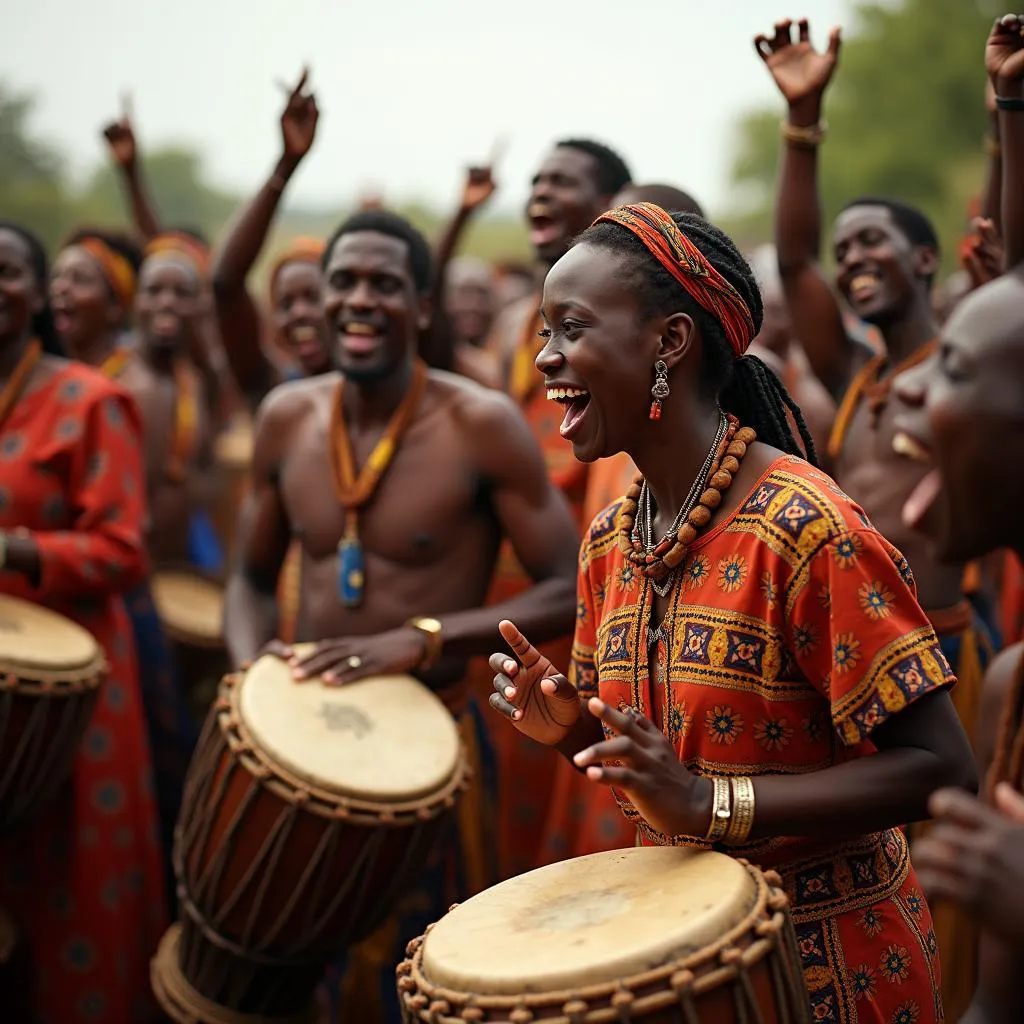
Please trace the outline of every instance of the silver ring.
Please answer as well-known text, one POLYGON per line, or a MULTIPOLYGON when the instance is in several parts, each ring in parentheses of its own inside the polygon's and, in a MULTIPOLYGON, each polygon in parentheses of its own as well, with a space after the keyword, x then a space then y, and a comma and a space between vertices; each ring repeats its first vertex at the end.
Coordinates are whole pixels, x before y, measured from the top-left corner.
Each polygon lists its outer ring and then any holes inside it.
POLYGON ((362 658, 357 655, 352 655, 347 659, 346 664, 348 668, 354 670, 360 668, 362 664, 362 658))

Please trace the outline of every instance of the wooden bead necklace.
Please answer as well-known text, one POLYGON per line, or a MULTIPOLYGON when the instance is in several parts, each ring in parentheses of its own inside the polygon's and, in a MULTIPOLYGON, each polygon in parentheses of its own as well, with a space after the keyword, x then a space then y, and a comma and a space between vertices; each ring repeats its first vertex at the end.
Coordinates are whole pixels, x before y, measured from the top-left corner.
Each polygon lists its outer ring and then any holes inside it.
POLYGON ((619 546, 629 561, 642 575, 651 580, 657 595, 665 597, 672 586, 676 572, 682 564, 699 531, 708 524, 731 484, 749 447, 756 439, 756 432, 748 427, 740 427, 737 419, 729 414, 727 431, 717 438, 691 492, 702 488, 697 503, 691 504, 689 497, 671 530, 655 545, 650 527, 645 538, 637 522, 642 499, 648 511, 652 506, 646 482, 642 476, 637 478, 627 493, 618 515, 619 546))

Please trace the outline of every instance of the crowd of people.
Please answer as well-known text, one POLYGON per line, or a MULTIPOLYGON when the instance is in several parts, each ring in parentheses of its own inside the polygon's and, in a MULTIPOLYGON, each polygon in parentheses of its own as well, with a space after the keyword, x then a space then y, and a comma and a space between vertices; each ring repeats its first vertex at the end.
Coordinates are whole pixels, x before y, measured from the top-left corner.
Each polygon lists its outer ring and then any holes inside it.
POLYGON ((439 694, 457 721, 475 770, 465 806, 385 925, 327 969, 320 991, 325 1021, 367 1024, 400 1020, 393 973, 407 942, 461 898, 547 862, 639 844, 724 849, 780 874, 789 902, 815 1021, 986 1024, 1024 1019, 1024 907, 1024 632, 1020 626, 1024 432, 1024 16, 1006 15, 978 45, 978 73, 989 77, 989 174, 960 252, 956 287, 940 287, 941 247, 929 219, 905 197, 853 197, 826 234, 817 182, 830 83, 841 71, 839 30, 817 50, 807 21, 778 23, 754 45, 785 102, 774 242, 744 256, 677 184, 637 184, 619 153, 589 138, 557 141, 530 182, 526 214, 535 266, 498 268, 457 254, 466 227, 497 188, 488 166, 469 170, 459 208, 433 245, 404 217, 371 203, 353 212, 328 239, 294 238, 275 256, 265 296, 250 285, 292 175, 314 148, 319 110, 305 72, 285 101, 278 162, 214 245, 189 227, 164 225, 147 190, 129 117, 105 128, 135 230, 79 229, 51 259, 27 224, 0 223, 0 592, 45 605, 82 624, 101 644, 110 667, 66 790, 27 826, 0 838, 0 904, 16 921, 30 958, 5 998, 13 1020, 141 1022, 155 1018, 149 961, 176 908, 172 848, 186 770, 199 732, 186 675, 154 599, 153 574, 182 565, 224 584, 223 645, 236 668, 268 652, 287 661, 297 685, 345 685, 371 676, 411 673, 439 694), (218 440, 238 430, 252 437, 248 482, 239 505, 218 462, 218 440))

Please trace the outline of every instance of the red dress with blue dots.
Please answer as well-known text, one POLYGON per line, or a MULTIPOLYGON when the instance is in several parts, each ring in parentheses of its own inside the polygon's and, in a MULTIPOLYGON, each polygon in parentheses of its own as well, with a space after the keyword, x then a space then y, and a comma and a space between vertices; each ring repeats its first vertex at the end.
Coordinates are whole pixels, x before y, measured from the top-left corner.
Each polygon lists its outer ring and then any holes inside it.
POLYGON ((32 968, 22 979, 29 1008, 40 1024, 150 1021, 155 1013, 149 982, 149 962, 165 925, 164 890, 153 794, 151 758, 145 730, 131 630, 121 595, 144 578, 147 568, 142 536, 145 509, 141 430, 135 405, 118 386, 84 365, 68 364, 27 388, 0 428, 0 530, 27 529, 38 546, 42 568, 38 589, 15 572, 0 572, 0 592, 42 604, 82 625, 99 641, 111 668, 78 753, 70 783, 40 817, 0 839, 0 904, 15 918, 27 943, 32 968))
MULTIPOLYGON (((927 693, 954 685, 955 679, 927 617, 918 605, 908 564, 831 479, 802 460, 784 456, 774 462, 736 512, 696 539, 673 587, 663 623, 652 623, 653 588, 620 551, 619 501, 594 518, 581 552, 578 615, 570 674, 583 699, 596 694, 614 707, 632 707, 660 725, 686 767, 703 776, 809 773, 876 752, 870 736, 881 723, 927 693)), ((773 837, 726 851, 779 872, 790 901, 815 1020, 859 1024, 932 1024, 943 1019, 937 946, 930 912, 911 866, 904 832, 898 828, 842 841, 827 835, 802 838, 773 837)), ((698 839, 657 834, 619 793, 620 807, 645 844, 705 845, 698 839)))

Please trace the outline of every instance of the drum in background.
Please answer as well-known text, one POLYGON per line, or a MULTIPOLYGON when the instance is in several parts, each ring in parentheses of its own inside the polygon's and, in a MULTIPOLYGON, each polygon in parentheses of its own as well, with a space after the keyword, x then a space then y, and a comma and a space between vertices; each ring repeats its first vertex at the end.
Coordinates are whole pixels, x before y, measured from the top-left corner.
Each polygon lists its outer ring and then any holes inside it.
POLYGON ((398 987, 407 1021, 435 1024, 536 1021, 582 1024, 619 1021, 634 1024, 806 1024, 812 1017, 787 901, 776 877, 723 854, 672 847, 640 847, 575 858, 514 877, 457 906, 410 945, 410 957, 398 967, 398 987))
POLYGON ((154 989, 173 1018, 182 1022, 181 1005, 218 1005, 227 1016, 203 1018, 220 1022, 244 1012, 279 1021, 302 1020, 327 961, 377 928, 417 874, 467 781, 468 766, 456 723, 437 696, 409 676, 376 677, 342 687, 326 687, 317 680, 296 684, 285 661, 265 655, 245 672, 226 677, 195 752, 186 783, 175 852, 182 920, 165 940, 153 966, 154 989))
POLYGON ((218 491, 212 511, 215 529, 229 557, 233 553, 238 514, 250 486, 250 472, 254 442, 254 434, 251 420, 246 414, 235 418, 217 438, 214 444, 214 461, 218 468, 218 491))
POLYGON ((100 686, 109 671, 103 654, 94 637, 78 624, 41 606, 0 594, 0 829, 7 830, 39 811, 53 797, 69 776, 77 748, 94 709, 100 686))
POLYGON ((222 584, 187 569, 166 569, 155 572, 151 584, 153 600, 168 637, 174 646, 181 684, 185 686, 192 715, 198 721, 202 721, 214 700, 220 680, 229 667, 223 634, 224 590, 222 584))

